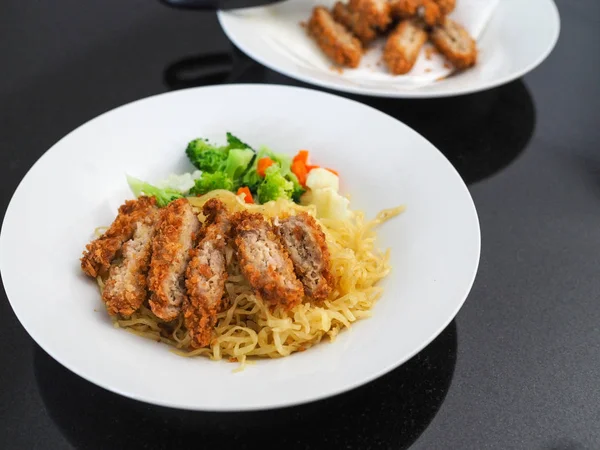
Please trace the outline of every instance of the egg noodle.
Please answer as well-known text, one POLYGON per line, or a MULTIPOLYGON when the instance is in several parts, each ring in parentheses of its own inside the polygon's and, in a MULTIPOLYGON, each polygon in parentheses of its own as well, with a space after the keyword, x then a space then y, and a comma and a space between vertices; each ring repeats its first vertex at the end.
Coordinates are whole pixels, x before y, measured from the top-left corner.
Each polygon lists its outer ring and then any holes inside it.
MULTIPOLYGON (((318 305, 307 302, 298 305, 288 312, 279 306, 272 311, 258 298, 239 270, 232 247, 227 247, 226 254, 229 275, 226 284, 225 307, 219 315, 213 339, 209 347, 198 349, 191 347, 191 340, 183 323, 182 314, 177 321, 168 323, 156 317, 146 303, 129 318, 113 318, 115 327, 122 328, 137 335, 168 344, 174 347, 177 354, 188 357, 204 355, 216 361, 225 358, 242 363, 240 369, 244 367, 248 357, 264 357, 275 358, 289 355, 297 351, 303 351, 321 341, 326 336, 332 341, 343 328, 349 328, 354 321, 370 316, 370 310, 382 293, 382 288, 375 285, 390 272, 389 251, 381 252, 375 248, 375 228, 387 220, 401 213, 404 206, 381 211, 374 220, 366 221, 363 213, 356 210, 350 220, 322 219, 318 220, 325 234, 331 257, 331 271, 336 282, 328 299, 318 305)), ((189 197, 190 203, 200 211, 203 204, 211 198, 218 197, 231 212, 245 210, 260 213, 269 218, 294 214, 304 210, 315 217, 315 207, 298 205, 290 200, 282 199, 262 205, 247 204, 239 197, 229 191, 217 190, 200 197, 189 197)), ((103 290, 103 280, 98 277, 98 284, 103 290)), ((97 234, 103 230, 97 229, 97 234)))

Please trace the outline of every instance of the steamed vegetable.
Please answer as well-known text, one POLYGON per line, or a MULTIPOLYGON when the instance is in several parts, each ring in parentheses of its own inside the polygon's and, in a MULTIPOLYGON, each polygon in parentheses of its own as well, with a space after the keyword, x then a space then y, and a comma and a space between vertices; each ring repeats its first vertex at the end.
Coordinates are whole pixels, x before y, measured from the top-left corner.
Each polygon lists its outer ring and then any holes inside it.
POLYGON ((130 187, 135 196, 145 195, 157 198, 156 199, 157 206, 163 207, 172 201, 177 199, 183 197, 182 193, 173 189, 166 188, 162 189, 159 188, 143 181, 128 175, 127 180, 130 187))
POLYGON ((196 180, 195 185, 190 191, 190 195, 196 195, 196 196, 205 194, 213 190, 222 189, 232 191, 234 190, 234 183, 232 179, 227 176, 224 172, 218 172, 212 173, 204 172, 200 179, 196 180))
POLYGON ((195 139, 189 143, 186 149, 186 154, 193 165, 204 172, 212 173, 218 170, 226 160, 229 152, 229 147, 218 147, 211 144, 207 141, 203 139, 195 139))
POLYGON ((221 171, 234 182, 234 185, 239 186, 241 183, 241 178, 255 155, 253 151, 249 149, 231 149, 225 162, 218 170, 221 171))
POLYGON ((268 157, 263 157, 258 160, 257 168, 257 172, 259 176, 264 178, 266 174, 266 169, 275 164, 273 160, 268 157))
POLYGON ((226 133, 227 138, 228 146, 231 149, 246 149, 253 150, 249 145, 245 143, 235 136, 229 132, 226 133))
POLYGON ((258 199, 261 204, 281 198, 285 198, 290 199, 294 191, 294 183, 285 178, 282 174, 278 165, 273 165, 266 170, 264 179, 258 187, 257 193, 258 195, 258 199))
POLYGON ((254 202, 252 195, 249 189, 250 188, 243 186, 245 187, 241 187, 238 189, 236 194, 237 196, 244 195, 244 202, 248 204, 253 204, 254 202))

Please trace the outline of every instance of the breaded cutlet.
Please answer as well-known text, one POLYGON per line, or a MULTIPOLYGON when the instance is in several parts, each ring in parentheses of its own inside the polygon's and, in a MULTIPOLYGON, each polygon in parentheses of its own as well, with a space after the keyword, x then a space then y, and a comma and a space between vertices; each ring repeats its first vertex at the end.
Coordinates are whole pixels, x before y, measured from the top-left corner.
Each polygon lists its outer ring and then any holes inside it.
POLYGON ((434 28, 430 34, 430 39, 435 46, 457 69, 462 70, 466 69, 475 65, 477 58, 477 50, 475 41, 469 34, 464 27, 449 18, 445 18, 443 24, 434 28))
POLYGON ((156 202, 154 197, 147 197, 143 196, 135 200, 131 200, 127 201, 119 208, 117 216, 109 228, 97 239, 88 244, 81 259, 81 269, 89 276, 96 277, 105 273, 109 268, 111 263, 120 250, 123 244, 133 236, 137 223, 143 219, 152 209, 156 208, 156 202))
POLYGON ((385 31, 392 20, 390 3, 386 0, 350 0, 348 4, 348 8, 351 12, 359 14, 366 21, 369 26, 385 31))
POLYGON ((434 0, 440 9, 441 12, 443 16, 450 14, 455 8, 456 4, 456 0, 434 0))
POLYGON ((315 300, 323 300, 327 298, 332 289, 332 278, 330 270, 330 255, 323 231, 314 218, 307 213, 303 212, 298 215, 279 220, 275 228, 283 246, 291 258, 296 274, 303 285, 306 296, 315 300))
POLYGON ((225 253, 225 249, 231 226, 230 217, 225 205, 219 200, 214 198, 207 201, 203 207, 203 213, 207 218, 202 229, 200 241, 191 253, 191 259, 186 271, 186 281, 187 295, 183 307, 184 323, 192 340, 191 345, 198 348, 206 346, 210 344, 212 333, 217 321, 217 315, 220 311, 227 278, 227 269, 225 253))
POLYGON ((392 0, 390 4, 391 6, 392 16, 397 19, 410 19, 421 18, 428 26, 433 26, 441 22, 443 15, 439 6, 434 0, 392 0))
POLYGON ((355 68, 359 65, 363 51, 360 41, 355 37, 342 25, 336 22, 328 11, 323 7, 315 7, 313 11, 311 18, 308 24, 308 34, 313 37, 317 44, 329 59, 339 65, 355 68))
POLYGON ((186 295, 184 275, 190 258, 190 251, 193 247, 197 233, 200 228, 200 223, 188 200, 183 197, 170 203, 160 211, 160 216, 152 247, 152 254, 148 279, 148 285, 151 292, 149 303, 153 313, 162 320, 169 321, 175 319, 179 314, 184 299, 186 295))
POLYGON ((343 25, 348 29, 361 41, 363 45, 366 45, 373 41, 377 36, 376 30, 368 24, 367 20, 358 13, 350 11, 346 4, 339 1, 334 5, 333 12, 333 16, 336 21, 343 25))
POLYGON ((408 73, 413 67, 419 55, 421 49, 427 39, 427 34, 423 28, 416 21, 408 19, 401 22, 388 38, 384 48, 383 58, 388 68, 392 74, 399 75, 408 73))
POLYGON ((292 262, 282 245, 271 224, 260 214, 243 211, 234 215, 233 221, 234 225, 233 231, 235 248, 241 271, 257 294, 261 298, 271 307, 281 305, 287 309, 290 309, 302 301, 304 292, 302 284, 296 276, 292 262))

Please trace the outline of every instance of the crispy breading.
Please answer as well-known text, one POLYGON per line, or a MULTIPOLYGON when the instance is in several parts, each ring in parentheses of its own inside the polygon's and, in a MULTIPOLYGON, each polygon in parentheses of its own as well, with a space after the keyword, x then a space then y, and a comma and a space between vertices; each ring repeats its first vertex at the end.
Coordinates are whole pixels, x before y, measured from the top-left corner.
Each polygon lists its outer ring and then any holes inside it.
POLYGON ((112 264, 105 285, 102 298, 110 315, 116 315, 129 316, 138 310, 147 297, 147 277, 150 261, 152 245, 152 240, 159 214, 158 209, 150 209, 149 214, 141 221, 136 224, 136 229, 132 238, 122 246, 122 261, 117 264, 112 264))
POLYGON ((323 231, 314 218, 305 212, 280 220, 275 229, 285 249, 290 256, 297 276, 304 286, 305 295, 315 300, 322 300, 327 298, 332 289, 332 278, 330 270, 330 254, 323 231))
POLYGON ((148 286, 151 292, 149 304, 154 314, 161 319, 168 321, 175 319, 179 313, 186 294, 184 276, 190 257, 190 250, 193 248, 197 233, 200 227, 200 223, 187 199, 181 198, 170 203, 166 207, 161 209, 160 216, 152 247, 152 255, 148 279, 148 286))
POLYGON ((367 20, 358 13, 350 11, 344 3, 337 1, 333 9, 333 16, 335 20, 343 25, 351 31, 361 41, 363 45, 366 45, 373 41, 377 36, 376 30, 368 24, 367 20))
POLYGON ((413 67, 418 57, 420 51, 427 39, 427 34, 423 28, 415 21, 411 20, 405 20, 400 23, 389 37, 384 48, 383 58, 391 73, 398 75, 408 73, 413 67))
POLYGON ((391 9, 392 17, 399 19, 410 19, 421 18, 428 26, 433 26, 441 22, 443 16, 440 6, 433 0, 394 0, 390 3, 391 9))
POLYGON ((443 16, 450 14, 455 8, 456 4, 456 0, 434 0, 438 6, 443 16))
POLYGON ((243 211, 235 215, 233 219, 234 227, 234 242, 241 271, 257 294, 270 306, 282 305, 289 309, 300 303, 303 297, 303 287, 295 274, 292 262, 274 231, 272 225, 260 214, 243 211))
POLYGON ((227 271, 225 249, 231 226, 230 217, 225 205, 219 200, 214 198, 207 201, 203 207, 203 213, 207 218, 201 233, 201 239, 192 253, 191 259, 186 272, 186 279, 187 297, 183 304, 184 323, 192 340, 191 345, 195 347, 203 347, 209 345, 217 319, 217 315, 222 307, 222 299, 227 278, 227 271))
POLYGON ((355 37, 342 25, 336 22, 328 11, 322 7, 315 7, 313 11, 311 18, 308 24, 308 32, 314 39, 325 55, 335 63, 342 66, 355 67, 359 66, 363 51, 360 41, 355 37))
POLYGON ((360 15, 366 21, 369 26, 383 30, 385 30, 392 21, 390 3, 386 0, 350 0, 348 6, 349 10, 360 15))
POLYGON ((119 208, 117 216, 109 228, 102 236, 88 244, 81 259, 81 268, 88 275, 94 278, 105 273, 109 268, 111 263, 120 250, 124 242, 130 239, 133 235, 136 228, 136 224, 144 218, 151 210, 155 208, 155 197, 141 197, 136 200, 131 200, 127 201, 119 208))
POLYGON ((430 34, 430 39, 435 46, 457 69, 462 70, 469 68, 476 64, 477 54, 476 42, 462 26, 447 17, 442 25, 435 27, 430 34))

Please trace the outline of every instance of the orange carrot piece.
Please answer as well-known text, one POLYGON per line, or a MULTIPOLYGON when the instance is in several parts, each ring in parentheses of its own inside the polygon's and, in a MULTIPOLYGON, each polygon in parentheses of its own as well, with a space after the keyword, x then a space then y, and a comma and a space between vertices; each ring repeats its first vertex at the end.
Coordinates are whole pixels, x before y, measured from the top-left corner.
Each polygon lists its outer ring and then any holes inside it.
POLYGON ((294 160, 291 166, 291 170, 298 179, 299 183, 304 187, 306 186, 306 181, 308 172, 305 163, 300 160, 294 160))
POLYGON ((272 160, 268 157, 264 157, 260 159, 259 160, 257 164, 257 172, 260 176, 264 178, 266 174, 266 170, 272 165, 274 164, 274 161, 272 160))
POLYGON ((244 202, 248 204, 252 204, 254 203, 252 195, 248 187, 244 186, 239 188, 236 195, 240 196, 241 194, 245 194, 244 201, 244 202))
POLYGON ((296 156, 293 159, 294 162, 299 161, 303 162, 305 164, 303 165, 308 165, 309 152, 306 150, 300 150, 296 156))

